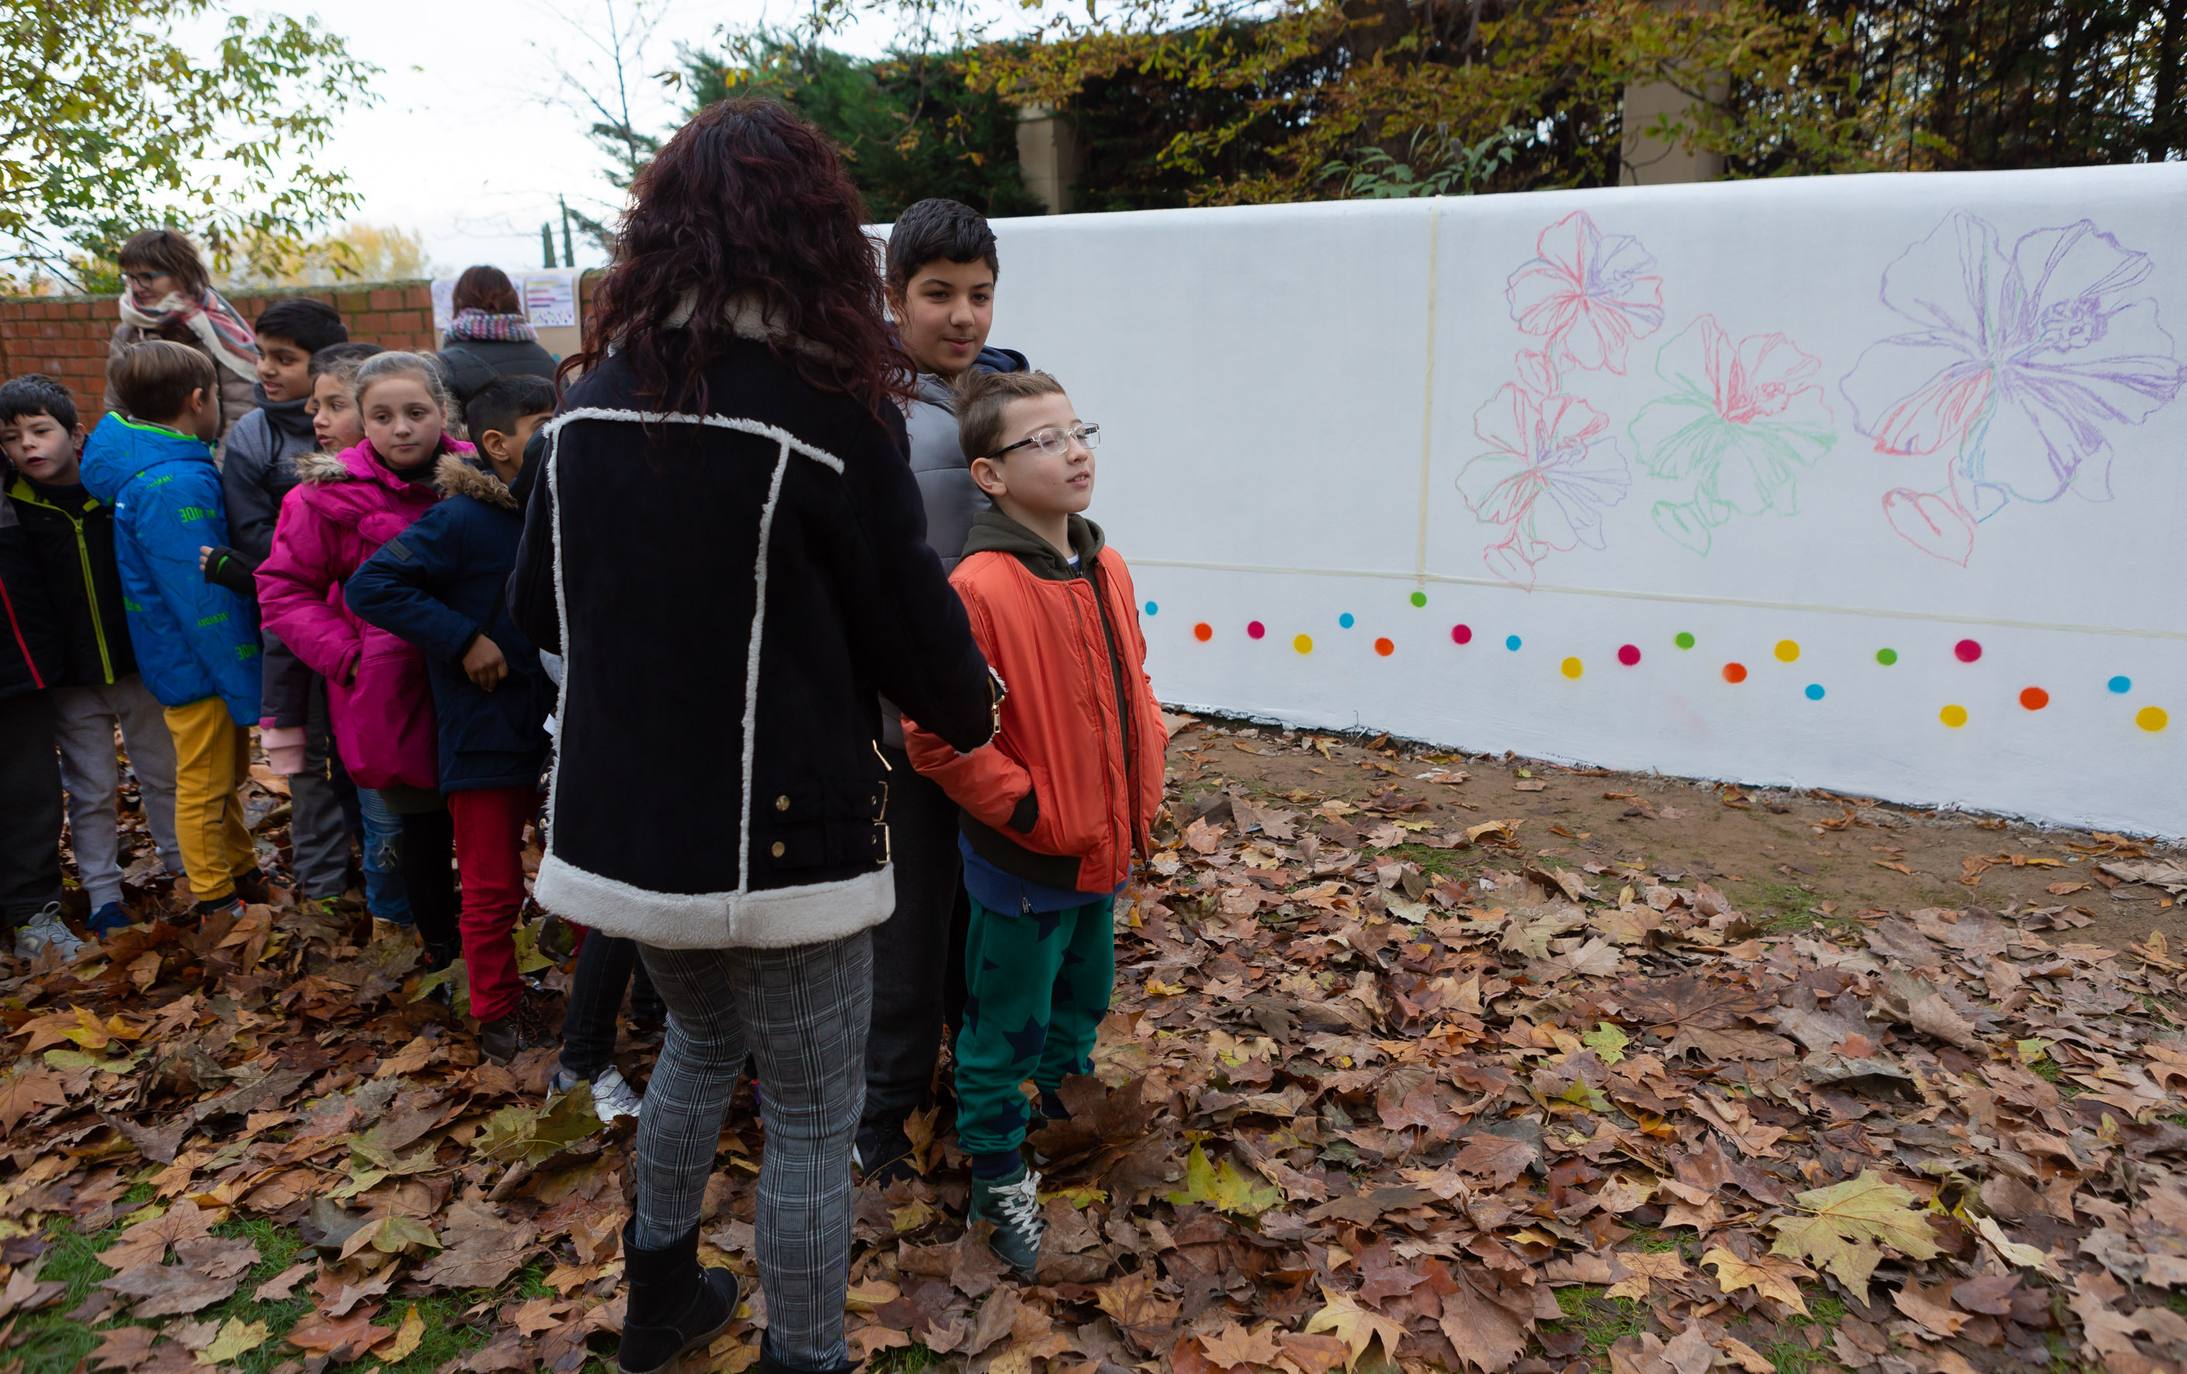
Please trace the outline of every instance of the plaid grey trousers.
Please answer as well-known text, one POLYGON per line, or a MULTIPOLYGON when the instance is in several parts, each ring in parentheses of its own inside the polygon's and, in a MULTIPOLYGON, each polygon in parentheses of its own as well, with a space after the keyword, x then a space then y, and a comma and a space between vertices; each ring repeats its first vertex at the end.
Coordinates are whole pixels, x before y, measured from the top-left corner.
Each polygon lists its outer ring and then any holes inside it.
POLYGON ((765 1133, 755 1222, 760 1278, 768 1303, 767 1351, 792 1367, 829 1370, 847 1362, 844 1322, 853 1208, 851 1148, 863 1106, 865 1049, 872 989, 871 932, 839 940, 781 949, 678 950, 641 946, 641 956, 669 1015, 666 1039, 646 1092, 637 1139, 637 1243, 649 1249, 668 1245, 697 1225, 727 1106, 748 1052, 757 1059, 765 1133))

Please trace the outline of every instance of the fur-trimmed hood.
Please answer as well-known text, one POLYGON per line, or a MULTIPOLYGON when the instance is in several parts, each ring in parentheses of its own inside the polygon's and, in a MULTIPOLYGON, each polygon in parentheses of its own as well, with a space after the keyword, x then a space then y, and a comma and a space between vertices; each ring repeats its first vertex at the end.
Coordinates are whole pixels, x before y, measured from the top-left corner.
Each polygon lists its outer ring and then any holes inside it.
MULTIPOLYGON (((406 479, 382 463, 368 439, 338 453, 317 452, 298 456, 295 461, 300 484, 323 485, 354 481, 363 481, 398 489, 406 484, 406 479)), ((435 482, 439 480, 439 464, 451 457, 469 457, 476 454, 475 445, 443 435, 441 442, 441 458, 436 459, 435 482)))
POLYGON ((434 484, 444 497, 466 496, 485 504, 512 511, 521 510, 520 504, 509 487, 484 460, 469 459, 449 453, 437 461, 434 484))

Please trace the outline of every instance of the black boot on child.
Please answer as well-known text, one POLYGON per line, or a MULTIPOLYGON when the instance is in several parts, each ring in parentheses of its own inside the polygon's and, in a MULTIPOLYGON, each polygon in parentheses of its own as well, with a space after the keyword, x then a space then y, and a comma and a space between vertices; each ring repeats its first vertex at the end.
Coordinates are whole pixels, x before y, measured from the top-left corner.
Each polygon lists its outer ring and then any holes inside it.
POLYGON ((729 1269, 700 1267, 697 1257, 697 1227, 665 1248, 644 1250, 634 1244, 634 1222, 623 1230, 628 1298, 619 1356, 621 1374, 652 1374, 669 1368, 685 1353, 706 1346, 731 1324, 738 1305, 740 1288, 729 1269))

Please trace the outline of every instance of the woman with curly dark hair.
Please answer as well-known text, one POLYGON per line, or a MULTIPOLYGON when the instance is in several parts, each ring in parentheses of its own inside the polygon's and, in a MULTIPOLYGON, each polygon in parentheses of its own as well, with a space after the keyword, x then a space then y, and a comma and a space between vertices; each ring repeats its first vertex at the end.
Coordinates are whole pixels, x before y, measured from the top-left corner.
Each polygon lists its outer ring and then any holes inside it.
POLYGON ((635 1214, 624 1232, 629 1293, 620 1368, 656 1371, 726 1328, 738 1299, 729 1271, 697 1265, 697 1224, 725 1110, 746 1055, 757 1058, 766 1133, 755 1228, 769 1319, 759 1369, 847 1370, 843 1323, 852 1214, 851 1146, 860 1113, 872 967, 869 931, 892 911, 885 767, 876 749, 878 691, 963 751, 990 740, 1000 694, 924 536, 923 507, 907 464, 900 400, 912 380, 884 323, 874 244, 862 230, 861 202, 826 139, 775 104, 732 100, 708 108, 672 138, 636 182, 614 261, 594 297, 585 352, 538 462, 510 598, 521 629, 565 659, 547 850, 535 892, 540 904, 608 935, 633 938, 671 1018, 637 1132, 635 1214))

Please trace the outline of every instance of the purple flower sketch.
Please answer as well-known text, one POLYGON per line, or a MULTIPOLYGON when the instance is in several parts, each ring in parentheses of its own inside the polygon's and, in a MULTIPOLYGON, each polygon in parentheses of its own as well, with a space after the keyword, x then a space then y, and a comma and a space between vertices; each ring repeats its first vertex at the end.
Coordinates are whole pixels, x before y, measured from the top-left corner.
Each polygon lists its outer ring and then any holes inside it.
POLYGON ((1822 365, 1780 333, 1747 336, 1735 344, 1714 316, 1704 314, 1659 350, 1655 372, 1673 391, 1645 405, 1627 428, 1641 467, 1658 477, 1692 484, 1685 499, 1658 501, 1652 510, 1657 526, 1696 554, 1709 553, 1713 531, 1736 515, 1795 514, 1798 477, 1834 445, 1833 416, 1814 378, 1822 365))
POLYGON ((1943 486, 1931 492, 1899 487, 1884 498, 1885 513, 1895 531, 1925 553, 1963 564, 1971 557, 1976 526, 2016 499, 2047 504, 2071 490, 2096 501, 2110 498, 2111 431, 2141 422, 2177 396, 2186 378, 2143 284, 2152 270, 2147 254, 2125 248, 2087 220, 2029 231, 2007 253, 1989 222, 1957 210, 1885 270, 1881 302, 1913 328, 1872 344, 1839 385, 1860 429, 1881 453, 1903 456, 1949 455, 1943 486))
POLYGON ((1552 552, 1569 551, 1581 545, 1603 548, 1603 511, 1623 500, 1631 484, 1624 459, 1608 436, 1609 418, 1583 400, 1556 393, 1554 375, 1538 353, 1520 355, 1521 383, 1507 383, 1475 414, 1474 432, 1490 449, 1469 462, 1457 477, 1459 491, 1479 521, 1501 528, 1503 538, 1484 551, 1484 562, 1499 578, 1527 588, 1535 584, 1535 565, 1552 552))
POLYGON ((1653 333, 1662 325, 1661 278, 1653 274, 1654 261, 1635 237, 1603 234, 1588 214, 1577 210, 1545 229, 1537 239, 1537 255, 1508 278, 1506 295, 1511 317, 1524 333, 1545 337, 1549 356, 1560 365, 1624 374, 1630 341, 1653 333))

